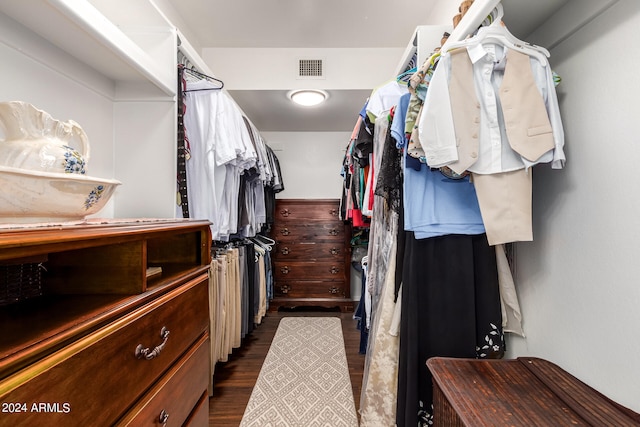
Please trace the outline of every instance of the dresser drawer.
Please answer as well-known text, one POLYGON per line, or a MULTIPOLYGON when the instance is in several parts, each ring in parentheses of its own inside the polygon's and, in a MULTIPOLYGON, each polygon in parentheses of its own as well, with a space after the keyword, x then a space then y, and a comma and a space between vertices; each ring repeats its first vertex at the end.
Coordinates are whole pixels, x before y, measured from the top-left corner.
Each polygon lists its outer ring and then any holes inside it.
POLYGON ((328 281, 341 280, 345 280, 345 267, 343 262, 316 262, 312 263, 299 261, 274 261, 274 276, 276 280, 323 280, 328 281))
POLYGON ((186 421, 183 427, 205 427, 209 425, 209 397, 207 393, 204 393, 201 397, 197 405, 186 421))
POLYGON ((277 281, 274 286, 274 294, 276 297, 291 298, 300 298, 304 297, 313 298, 347 298, 347 287, 344 281, 317 281, 309 280, 307 281, 277 281))
POLYGON ((204 335, 166 374, 117 425, 122 426, 152 426, 156 425, 171 426, 182 426, 188 418, 193 409, 197 405, 203 394, 207 394, 210 361, 209 356, 209 335, 204 335))
POLYGON ((132 402, 137 401, 208 328, 208 275, 203 275, 159 297, 148 304, 99 329, 3 380, 0 386, 0 402, 24 402, 28 411, 24 413, 2 414, 0 425, 43 425, 68 426, 111 425, 119 419, 132 402))
POLYGON ((328 261, 343 262, 345 254, 343 242, 313 242, 279 241, 272 252, 274 261, 328 261))
POLYGON ((339 216, 340 208, 339 201, 335 200, 276 200, 276 210, 275 215, 278 222, 282 221, 296 223, 304 223, 310 221, 328 221, 335 220, 339 221, 339 216))
POLYGON ((341 223, 319 223, 297 224, 290 224, 292 225, 278 223, 273 229, 273 238, 279 243, 289 242, 293 241, 300 242, 313 242, 328 241, 343 242, 345 238, 345 226, 341 223))

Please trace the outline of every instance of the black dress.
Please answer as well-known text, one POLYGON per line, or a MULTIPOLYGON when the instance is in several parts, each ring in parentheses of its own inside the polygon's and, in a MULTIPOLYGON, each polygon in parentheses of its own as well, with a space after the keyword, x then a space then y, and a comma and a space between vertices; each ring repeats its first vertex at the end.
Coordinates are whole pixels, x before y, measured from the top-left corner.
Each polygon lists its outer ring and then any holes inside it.
POLYGON ((406 232, 406 236, 402 277, 401 315, 397 409, 397 423, 398 427, 431 425, 433 416, 432 403, 432 377, 426 365, 426 360, 433 356, 478 358, 501 358, 504 353, 504 343, 495 247, 489 246, 485 234, 475 235, 452 235, 416 240, 412 232, 406 232))

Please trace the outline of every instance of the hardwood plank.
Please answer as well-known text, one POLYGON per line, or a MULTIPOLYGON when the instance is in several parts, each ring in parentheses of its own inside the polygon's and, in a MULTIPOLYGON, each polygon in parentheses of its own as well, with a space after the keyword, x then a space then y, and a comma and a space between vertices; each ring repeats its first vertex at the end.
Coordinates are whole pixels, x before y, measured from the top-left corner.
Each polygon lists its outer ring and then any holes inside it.
POLYGON ((233 427, 239 425, 250 396, 278 326, 280 319, 287 316, 333 316, 342 318, 343 333, 348 364, 352 385, 356 410, 359 409, 360 396, 365 355, 359 354, 360 333, 357 327, 357 321, 353 319, 353 313, 301 311, 299 312, 269 312, 260 325, 243 340, 243 344, 240 349, 236 349, 227 362, 220 362, 216 365, 213 394, 209 402, 209 426, 224 427, 233 427))

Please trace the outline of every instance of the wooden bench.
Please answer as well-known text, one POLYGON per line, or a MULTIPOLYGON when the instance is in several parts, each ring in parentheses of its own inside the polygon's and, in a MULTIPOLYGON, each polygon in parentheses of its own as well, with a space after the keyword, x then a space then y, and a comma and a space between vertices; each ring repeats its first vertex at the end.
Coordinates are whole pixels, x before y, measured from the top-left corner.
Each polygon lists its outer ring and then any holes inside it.
POLYGON ((451 427, 464 426, 470 427, 491 426, 615 426, 640 426, 640 415, 614 402, 552 363, 543 359, 528 357, 506 360, 485 360, 436 357, 428 360, 427 365, 433 376, 434 398, 434 425, 451 427))

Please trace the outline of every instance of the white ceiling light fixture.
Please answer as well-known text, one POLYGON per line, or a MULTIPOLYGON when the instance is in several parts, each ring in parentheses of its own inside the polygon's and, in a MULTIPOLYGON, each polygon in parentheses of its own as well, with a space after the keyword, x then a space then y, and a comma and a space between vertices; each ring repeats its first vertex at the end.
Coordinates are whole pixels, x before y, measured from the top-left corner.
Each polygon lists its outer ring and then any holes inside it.
POLYGON ((328 98, 328 94, 326 91, 314 89, 304 89, 302 90, 298 90, 290 91, 288 94, 289 99, 293 102, 299 105, 304 106, 314 106, 319 104, 323 102, 328 98))

